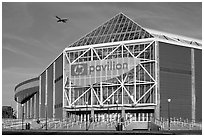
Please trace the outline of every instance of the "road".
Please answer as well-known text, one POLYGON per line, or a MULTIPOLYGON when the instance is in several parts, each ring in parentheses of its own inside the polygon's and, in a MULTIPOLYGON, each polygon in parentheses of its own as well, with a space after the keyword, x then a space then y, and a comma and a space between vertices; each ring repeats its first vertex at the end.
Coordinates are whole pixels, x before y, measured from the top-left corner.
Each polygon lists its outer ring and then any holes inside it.
POLYGON ((73 131, 67 130, 2 130, 2 134, 5 135, 202 135, 202 130, 183 130, 165 131, 83 131, 71 130, 73 131))

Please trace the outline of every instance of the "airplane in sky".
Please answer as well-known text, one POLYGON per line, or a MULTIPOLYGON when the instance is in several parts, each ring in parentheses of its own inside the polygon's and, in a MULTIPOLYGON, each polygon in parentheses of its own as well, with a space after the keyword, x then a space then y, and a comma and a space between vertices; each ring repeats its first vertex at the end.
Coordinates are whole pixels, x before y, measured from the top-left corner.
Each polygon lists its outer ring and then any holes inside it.
POLYGON ((56 22, 61 23, 59 22, 64 23, 65 23, 69 20, 66 18, 61 18, 57 16, 55 17, 59 20, 56 22))

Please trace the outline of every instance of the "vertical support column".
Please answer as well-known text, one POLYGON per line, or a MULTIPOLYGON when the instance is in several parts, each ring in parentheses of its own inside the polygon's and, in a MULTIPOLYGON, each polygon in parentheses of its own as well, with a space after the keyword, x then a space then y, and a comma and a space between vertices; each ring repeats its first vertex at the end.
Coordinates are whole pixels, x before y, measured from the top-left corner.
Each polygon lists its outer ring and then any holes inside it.
POLYGON ((33 97, 33 105, 32 103, 33 109, 33 118, 35 118, 35 110, 36 98, 36 93, 33 97))
POLYGON ((46 68, 45 75, 45 108, 47 105, 47 94, 48 82, 47 83, 48 77, 47 79, 48 75, 47 73, 48 71, 46 68))
POLYGON ((80 116, 81 116, 81 123, 83 120, 82 121, 83 118, 82 113, 80 116))
POLYGON ((192 102, 192 112, 191 110, 192 114, 192 122, 195 122, 195 109, 196 105, 195 107, 196 103, 195 90, 195 59, 194 50, 195 49, 191 48, 191 88, 192 102))
POLYGON ((36 94, 36 98, 35 111, 35 116, 36 114, 35 118, 38 119, 39 119, 39 110, 40 106, 39 101, 39 90, 36 94))
POLYGON ((63 120, 66 119, 67 115, 66 116, 65 102, 67 102, 65 98, 65 91, 66 93, 65 88, 65 82, 66 78, 65 69, 65 58, 66 54, 65 56, 66 52, 64 50, 63 52, 63 56, 62 54, 63 58, 62 68, 63 66, 62 70, 63 69, 62 75, 63 73, 63 88, 62 86, 63 92, 63 99, 62 104, 63 102, 62 108, 63 106, 62 111, 62 116, 63 120))
POLYGON ((63 96, 63 54, 59 54, 61 55, 55 60, 55 118, 59 118, 61 121, 63 118, 63 99, 64 101, 63 96))
POLYGON ((30 98, 30 110, 29 108, 30 112, 30 118, 33 118, 33 114, 32 116, 33 110, 32 112, 33 108, 32 105, 33 99, 32 98, 34 97, 30 98))
POLYGON ((37 105, 36 98, 36 93, 33 98, 34 102, 33 100, 33 106, 34 104, 33 109, 33 118, 37 119, 36 118, 36 103, 37 105))
POLYGON ((149 113, 146 113, 146 120, 149 121, 149 113))
POLYGON ((91 50, 91 61, 93 61, 93 51, 94 53, 93 48, 92 46, 90 50, 91 50))
POLYGON ((34 117, 34 96, 30 99, 32 99, 31 109, 32 107, 31 116, 32 120, 34 117))
MULTIPOLYGON (((121 112, 121 116, 123 119, 124 121, 125 117, 125 109, 126 108, 122 107, 121 112)), ((124 122, 123 120, 122 122, 124 122)))
POLYGON ((45 103, 46 101, 46 69, 41 75, 41 92, 40 90, 41 96, 41 106, 40 110, 41 110, 40 116, 41 118, 45 118, 46 107, 45 103))
MULTIPOLYGON (((138 116, 138 121, 141 121, 141 113, 139 111, 138 116)), ((135 120, 136 118, 137 114, 136 116, 135 114, 135 120)))
MULTIPOLYGON (((100 102, 103 102, 103 93, 102 82, 100 82, 100 102)), ((101 103, 100 105, 102 105, 101 103)))
MULTIPOLYGON (((123 100, 124 99, 124 81, 123 81, 123 75, 122 75, 122 94, 121 93, 122 97, 121 97, 121 103, 123 107, 124 100, 123 100)), ((122 73, 123 74, 123 73, 122 73)))
MULTIPOLYGON (((71 102, 74 101, 71 97, 72 86, 71 81, 70 79, 69 82, 69 91, 68 89, 69 93, 68 95, 69 95, 68 99, 69 97, 69 102, 71 106, 71 102)), ((69 70, 71 71, 71 62, 69 65, 69 70)), ((71 72, 69 74, 69 78, 71 78, 71 72)))
POLYGON ((19 117, 17 118, 23 118, 22 115, 23 117, 24 110, 23 109, 23 105, 21 104, 19 104, 19 108, 21 108, 17 111, 19 111, 19 117))
POLYGON ((29 101, 29 108, 28 106, 29 115, 28 117, 30 120, 31 116, 32 104, 31 106, 32 102, 32 98, 30 98, 29 101))
POLYGON ((25 102, 24 105, 24 117, 26 120, 27 116, 27 102, 25 102))
POLYGON ((91 108, 91 116, 93 122, 94 120, 94 108, 91 108))
POLYGON ((48 67, 47 72, 47 117, 49 118, 53 118, 53 63, 48 67))
POLYGON ((30 118, 30 100, 26 103, 28 103, 27 108, 27 118, 30 118))
POLYGON ((29 118, 32 118, 32 98, 30 98, 30 102, 29 105, 30 103, 30 108, 29 109, 30 113, 29 118))
POLYGON ((133 99, 136 103, 136 66, 134 66, 134 97, 133 99))
POLYGON ((39 110, 38 113, 39 111, 38 116, 39 120, 41 117, 41 89, 42 91, 41 82, 41 75, 39 78, 39 98, 38 96, 39 102, 39 110))
POLYGON ((29 102, 27 100, 26 105, 26 119, 28 119, 29 115, 29 109, 28 111, 29 102))
MULTIPOLYGON (((123 75, 124 73, 122 68, 121 83, 122 81, 122 92, 121 103, 123 107, 124 101, 124 81, 125 83, 123 75)), ((124 45, 122 43, 121 45, 121 50, 122 48, 121 54, 122 52, 122 59, 123 57, 123 52, 124 54, 123 49, 124 45)), ((118 59, 117 57, 117 61, 118 63, 118 59)), ((122 112, 122 109, 121 110, 122 112)))
POLYGON ((29 111, 30 111, 29 114, 29 118, 32 118, 32 98, 30 98, 29 103, 30 101, 29 106, 30 104, 29 111))
POLYGON ((16 117, 18 120, 19 117, 19 113, 18 115, 20 107, 19 106, 18 101, 16 104, 16 117))
POLYGON ((145 121, 145 113, 142 113, 142 121, 145 121))
POLYGON ((91 107, 93 107, 93 95, 94 97, 93 92, 93 87, 91 85, 91 107))
POLYGON ((160 76, 160 72, 159 57, 159 42, 157 41, 155 41, 155 61, 156 59, 155 64, 155 75, 156 81, 155 96, 155 100, 156 106, 154 114, 154 116, 156 119, 160 119, 160 78, 159 74, 160 76))
POLYGON ((56 78, 55 75, 55 61, 53 64, 53 118, 55 118, 55 82, 54 82, 56 78))
POLYGON ((48 103, 47 105, 48 99, 48 94, 47 96, 48 92, 48 69, 46 69, 45 76, 45 111, 46 125, 46 131, 47 129, 47 116, 48 114, 47 115, 48 111, 48 103))
POLYGON ((30 113, 31 107, 30 103, 31 105, 31 98, 28 102, 28 106, 27 110, 28 108, 27 113, 28 113, 27 118, 30 118, 30 113))

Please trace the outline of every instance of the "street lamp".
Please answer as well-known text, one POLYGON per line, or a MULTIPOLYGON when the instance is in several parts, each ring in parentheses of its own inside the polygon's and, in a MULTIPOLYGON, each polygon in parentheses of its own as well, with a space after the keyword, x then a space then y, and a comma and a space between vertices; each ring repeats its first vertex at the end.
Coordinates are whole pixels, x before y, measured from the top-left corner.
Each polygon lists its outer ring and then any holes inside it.
POLYGON ((168 127, 170 131, 170 105, 171 99, 168 99, 168 127))
POLYGON ((86 131, 88 131, 88 118, 87 114, 88 108, 88 102, 84 103, 86 104, 86 131))
POLYGON ((45 109, 46 121, 46 129, 47 131, 47 103, 45 107, 46 107, 45 109))

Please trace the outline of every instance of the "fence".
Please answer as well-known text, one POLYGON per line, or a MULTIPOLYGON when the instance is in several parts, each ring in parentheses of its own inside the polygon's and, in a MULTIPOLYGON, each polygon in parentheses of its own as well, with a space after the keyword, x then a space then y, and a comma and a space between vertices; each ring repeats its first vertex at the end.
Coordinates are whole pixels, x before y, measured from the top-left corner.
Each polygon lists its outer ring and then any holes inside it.
MULTIPOLYGON (((47 121, 46 123, 46 119, 40 119, 40 124, 36 122, 38 120, 36 119, 28 119, 24 120, 24 126, 25 128, 25 123, 30 123, 31 125, 31 129, 45 129, 47 125, 47 129, 73 129, 84 130, 88 124, 88 128, 92 129, 92 130, 102 127, 100 128, 104 127, 106 129, 110 129, 108 128, 114 129, 117 123, 115 119, 109 119, 101 121, 89 122, 89 120, 86 124, 86 121, 76 121, 72 119, 68 119, 61 121, 63 120, 57 119, 47 119, 47 121)), ((177 118, 170 118, 170 130, 202 130, 202 123, 198 123, 192 122, 187 119, 177 118)), ((2 128, 5 129, 21 129, 22 127, 22 119, 2 119, 2 128)), ((157 119, 152 118, 149 121, 161 127, 161 130, 168 130, 169 128, 168 119, 160 118, 159 120, 157 119)), ((129 117, 131 118, 127 119, 123 122, 122 122, 124 126, 124 130, 131 122, 136 122, 136 119, 133 117, 129 117)))
POLYGON ((161 130, 169 130, 169 126, 170 128, 170 130, 202 130, 202 123, 198 123, 192 122, 187 119, 177 118, 173 117, 175 118, 170 118, 170 127, 169 124, 169 120, 167 119, 161 118, 160 120, 156 119, 152 119, 152 122, 161 127, 161 130))

